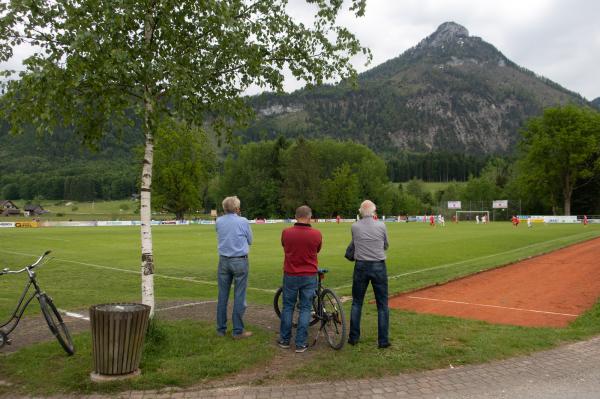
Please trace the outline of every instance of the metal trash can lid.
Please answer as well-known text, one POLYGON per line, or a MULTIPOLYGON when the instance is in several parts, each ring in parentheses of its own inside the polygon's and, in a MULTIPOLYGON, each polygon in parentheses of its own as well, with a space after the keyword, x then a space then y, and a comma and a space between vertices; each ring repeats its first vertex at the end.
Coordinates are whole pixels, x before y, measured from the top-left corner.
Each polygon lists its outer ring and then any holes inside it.
POLYGON ((145 310, 150 307, 147 305, 136 303, 110 303, 106 304, 92 305, 91 308, 98 312, 108 312, 112 313, 119 312, 140 312, 145 310))

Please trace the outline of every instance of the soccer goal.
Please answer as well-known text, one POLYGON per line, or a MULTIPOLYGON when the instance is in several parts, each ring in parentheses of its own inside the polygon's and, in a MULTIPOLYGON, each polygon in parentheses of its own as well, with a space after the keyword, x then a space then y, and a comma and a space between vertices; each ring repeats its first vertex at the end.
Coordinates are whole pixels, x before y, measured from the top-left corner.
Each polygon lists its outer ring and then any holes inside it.
POLYGON ((490 212, 486 210, 482 210, 480 211, 456 211, 455 219, 457 222, 462 221, 472 221, 482 223, 485 215, 485 221, 489 223, 490 221, 490 212))

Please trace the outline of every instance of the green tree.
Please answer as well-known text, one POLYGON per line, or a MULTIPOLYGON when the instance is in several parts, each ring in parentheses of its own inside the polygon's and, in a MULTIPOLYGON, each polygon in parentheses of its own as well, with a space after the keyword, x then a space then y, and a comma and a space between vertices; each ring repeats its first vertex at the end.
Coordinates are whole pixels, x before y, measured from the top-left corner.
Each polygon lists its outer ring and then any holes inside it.
POLYGON ((420 201, 420 199, 411 194, 407 193, 402 193, 400 197, 399 204, 399 211, 398 213, 406 215, 416 215, 420 214, 424 212, 426 206, 420 201))
POLYGON ((424 182, 419 179, 411 179, 406 185, 405 189, 406 193, 418 199, 418 200, 427 204, 431 204, 433 202, 433 198, 431 193, 425 186, 424 182))
POLYGON ((18 185, 14 183, 11 183, 4 186, 2 191, 2 195, 4 199, 9 200, 15 200, 20 198, 18 185))
POLYGON ((464 201, 475 201, 481 207, 485 208, 491 206, 493 200, 498 199, 500 192, 499 188, 490 180, 480 177, 471 176, 461 191, 462 191, 461 199, 464 201))
MULTIPOLYGON (((20 131, 31 122, 39 131, 51 133, 57 126, 73 127, 86 143, 96 143, 112 127, 130 127, 139 119, 145 139, 144 161, 141 175, 142 301, 154 308, 154 266, 150 214, 154 143, 158 124, 169 114, 196 126, 210 125, 218 132, 225 132, 247 120, 252 113, 240 96, 252 85, 282 91, 285 67, 298 79, 317 85, 329 80, 357 76, 349 60, 358 53, 370 54, 347 29, 337 24, 337 17, 346 1, 306 1, 315 15, 308 24, 298 22, 288 15, 287 0, 259 0, 253 1, 139 0, 61 0, 47 1, 14 0, 0 3, 0 62, 11 58, 13 47, 28 41, 42 49, 24 61, 26 68, 18 80, 6 80, 6 93, 2 100, 1 113, 10 122, 12 131, 20 131)), ((351 0, 348 9, 358 17, 364 14, 366 0, 351 0)))
POLYGON ((378 213, 382 215, 399 215, 401 210, 401 201, 403 193, 399 187, 403 187, 394 183, 389 183, 384 186, 380 199, 377 201, 378 213))
POLYGON ((319 201, 320 205, 318 209, 323 215, 330 216, 334 216, 338 215, 348 217, 353 217, 357 210, 360 202, 359 195, 359 183, 357 175, 352 172, 348 164, 344 163, 334 171, 332 177, 324 182, 322 189, 322 197, 319 201))
POLYGON ((274 152, 278 151, 277 142, 269 142, 251 143, 241 147, 235 158, 231 156, 225 161, 223 174, 220 184, 220 194, 216 200, 219 205, 224 196, 237 195, 242 203, 242 212, 250 218, 275 216, 279 207, 279 194, 281 181, 273 176, 278 168, 273 159, 274 152))
POLYGON ((553 205, 557 203, 559 198, 563 198, 563 213, 570 216, 573 191, 578 188, 591 182, 600 172, 600 113, 588 108, 582 108, 571 105, 563 107, 546 109, 542 116, 529 120, 522 132, 522 139, 520 146, 522 153, 521 164, 519 168, 521 181, 530 189, 550 197, 553 205))
POLYGON ((216 162, 215 154, 205 134, 201 129, 189 127, 184 123, 166 119, 158 128, 156 138, 154 189, 153 207, 174 213, 177 219, 183 219, 186 211, 196 210, 202 207, 203 194, 207 187, 210 175, 214 169, 216 162))
POLYGON ((318 157, 316 149, 312 142, 305 140, 301 138, 286 151, 282 169, 282 176, 283 180, 282 184, 281 195, 282 206, 288 215, 293 215, 294 210, 299 206, 303 204, 315 208, 318 203, 321 193, 321 182, 320 178, 321 170, 321 162, 318 157))

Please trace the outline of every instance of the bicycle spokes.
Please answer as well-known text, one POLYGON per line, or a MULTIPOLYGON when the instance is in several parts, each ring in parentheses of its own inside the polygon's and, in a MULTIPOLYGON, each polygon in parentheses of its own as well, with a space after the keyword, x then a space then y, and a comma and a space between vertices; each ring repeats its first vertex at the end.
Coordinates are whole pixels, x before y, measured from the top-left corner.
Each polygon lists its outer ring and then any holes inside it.
POLYGON ((341 302, 335 293, 328 289, 324 289, 321 298, 323 310, 323 322, 322 329, 323 329, 331 347, 335 349, 339 349, 344 345, 346 332, 345 318, 341 302))

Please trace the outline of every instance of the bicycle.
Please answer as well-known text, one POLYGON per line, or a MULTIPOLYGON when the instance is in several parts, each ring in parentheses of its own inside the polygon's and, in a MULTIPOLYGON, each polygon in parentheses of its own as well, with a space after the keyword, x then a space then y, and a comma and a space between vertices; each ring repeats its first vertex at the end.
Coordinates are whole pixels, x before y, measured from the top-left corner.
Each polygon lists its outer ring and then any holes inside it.
POLYGON ((25 288, 14 311, 8 321, 0 325, 0 348, 11 343, 9 336, 17 326, 26 308, 30 304, 34 297, 38 299, 42 312, 50 330, 68 355, 73 355, 75 351, 71 337, 67 327, 52 300, 46 293, 41 290, 36 278, 35 268, 39 266, 46 257, 52 251, 47 251, 39 257, 36 262, 19 270, 12 271, 7 268, 0 271, 0 275, 11 274, 18 274, 26 271, 29 277, 25 288), (30 289, 32 285, 34 289, 29 298, 25 299, 30 289))
MULTIPOLYGON (((328 270, 326 269, 318 269, 318 285, 313 299, 310 324, 312 326, 320 322, 319 331, 313 341, 313 345, 315 345, 320 334, 324 332, 330 346, 334 349, 338 350, 342 348, 345 343, 347 329, 345 315, 341 300, 331 289, 323 287, 322 283, 328 270)), ((283 309, 282 298, 283 287, 279 287, 275 294, 273 303, 275 312, 280 319, 281 317, 281 309, 283 309)), ((296 322, 292 325, 296 328, 296 322)))

